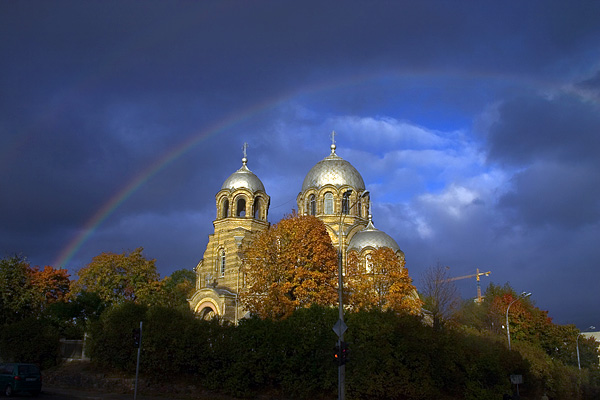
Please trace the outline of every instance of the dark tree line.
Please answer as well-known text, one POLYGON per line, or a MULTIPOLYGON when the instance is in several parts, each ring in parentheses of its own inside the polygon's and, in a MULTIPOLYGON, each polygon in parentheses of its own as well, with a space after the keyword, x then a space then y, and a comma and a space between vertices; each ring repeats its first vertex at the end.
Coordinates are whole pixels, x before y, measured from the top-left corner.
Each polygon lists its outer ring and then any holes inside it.
MULTIPOLYGON (((338 317, 335 307, 314 305, 287 313, 285 319, 253 318, 242 320, 237 327, 218 320, 206 321, 198 319, 184 300, 193 288, 194 273, 183 270, 161 280, 156 273, 153 260, 146 260, 139 249, 128 254, 102 254, 81 270, 76 285, 65 286, 66 270, 32 267, 21 257, 0 259, 0 325, 0 358, 35 363, 48 367, 58 363, 59 338, 82 338, 85 331, 89 337, 87 352, 96 366, 134 373, 137 351, 133 345, 132 331, 143 320, 141 373, 157 382, 184 376, 204 388, 239 396, 252 396, 271 391, 295 398, 335 398, 337 384, 337 368, 334 357, 334 348, 337 338, 332 328, 338 317)), ((496 399, 512 390, 509 378, 512 374, 523 375, 524 383, 520 388, 523 398, 537 398, 545 391, 552 399, 600 399, 600 377, 597 342, 579 337, 582 371, 577 368, 575 341, 580 332, 574 326, 554 324, 546 311, 536 308, 531 299, 521 299, 508 284, 503 286, 489 285, 482 305, 469 301, 457 306, 451 296, 438 303, 426 297, 424 304, 432 312, 414 316, 406 311, 373 307, 347 312, 346 321, 349 328, 344 338, 350 343, 350 362, 346 365, 348 399, 496 399), (511 303, 512 351, 508 351, 503 323, 506 307, 511 303)))
MULTIPOLYGON (((279 393, 287 397, 306 399, 321 398, 335 398, 337 389, 337 366, 334 356, 334 348, 337 338, 332 328, 338 317, 335 308, 316 306, 297 310, 288 319, 278 320, 254 318, 242 320, 238 326, 197 319, 191 311, 146 306, 127 303, 108 310, 93 326, 90 353, 96 363, 106 368, 115 367, 130 373, 134 373, 136 357, 131 331, 143 320, 141 371, 153 381, 184 375, 201 387, 237 396, 251 397, 266 393, 279 393)), ((587 368, 583 373, 557 360, 540 371, 535 359, 546 360, 543 350, 522 341, 517 343, 518 350, 509 351, 502 337, 460 329, 435 329, 422 321, 422 317, 388 311, 371 310, 348 313, 346 339, 350 344, 350 359, 345 368, 348 399, 496 399, 513 390, 509 378, 512 373, 522 375, 525 383, 519 387, 523 398, 538 398, 545 391, 554 398, 591 399, 600 394, 598 368, 587 368)))

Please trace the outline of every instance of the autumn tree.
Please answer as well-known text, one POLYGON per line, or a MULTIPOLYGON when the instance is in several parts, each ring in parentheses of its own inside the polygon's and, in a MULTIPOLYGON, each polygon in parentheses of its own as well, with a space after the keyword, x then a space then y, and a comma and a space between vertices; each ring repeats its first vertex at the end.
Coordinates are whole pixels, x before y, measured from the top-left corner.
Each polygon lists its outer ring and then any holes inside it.
POLYGON ((358 310, 364 310, 374 308, 385 310, 389 309, 400 312, 406 312, 417 315, 421 309, 422 302, 418 297, 417 292, 408 273, 404 260, 398 257, 391 248, 383 247, 370 252, 370 263, 361 262, 356 252, 349 252, 346 267, 346 287, 348 295, 347 303, 358 310))
MULTIPOLYGON (((508 283, 502 286, 491 283, 485 291, 485 297, 486 301, 479 305, 472 302, 465 303, 460 313, 460 322, 471 328, 494 333, 501 337, 506 339, 506 314, 508 306, 512 303, 509 312, 509 319, 511 340, 512 344, 524 343, 540 349, 548 356, 567 365, 577 365, 576 352, 576 343, 579 330, 573 325, 560 325, 553 322, 547 311, 536 307, 530 297, 522 298, 508 283)), ((585 345, 586 354, 598 355, 597 348, 585 345)), ((594 355, 589 358, 594 359, 594 355)))
POLYGON ((432 320, 434 329, 438 330, 442 329, 445 324, 450 321, 455 313, 459 308, 461 303, 461 299, 455 284, 450 279, 448 267, 445 267, 438 263, 435 267, 431 267, 426 270, 422 277, 422 293, 424 303, 423 308, 430 313, 432 320))
POLYGON ((64 300, 69 291, 70 282, 68 270, 64 269, 56 269, 48 265, 42 269, 38 267, 31 268, 26 259, 20 255, 0 260, 0 306, 1 314, 0 319, 5 322, 17 321, 29 316, 38 317, 50 304, 64 300))
POLYGON ((139 303, 148 303, 161 288, 161 284, 154 260, 147 260, 142 254, 143 248, 139 248, 129 253, 118 254, 112 253, 103 253, 93 258, 89 264, 78 271, 78 280, 73 283, 72 288, 73 293, 77 294, 84 291, 97 293, 102 300, 111 303, 120 303, 129 301, 139 303))
POLYGON ((46 266, 42 269, 37 266, 28 270, 29 283, 41 307, 44 308, 48 305, 58 302, 65 301, 70 290, 70 275, 66 269, 56 269, 50 266, 46 266))
POLYGON ((253 243, 243 253, 243 269, 245 280, 245 289, 240 292, 241 303, 250 312, 264 318, 283 319, 291 315, 294 310, 315 304, 328 305, 336 303, 337 269, 337 254, 323 222, 312 216, 304 216, 290 215, 257 236, 253 243))

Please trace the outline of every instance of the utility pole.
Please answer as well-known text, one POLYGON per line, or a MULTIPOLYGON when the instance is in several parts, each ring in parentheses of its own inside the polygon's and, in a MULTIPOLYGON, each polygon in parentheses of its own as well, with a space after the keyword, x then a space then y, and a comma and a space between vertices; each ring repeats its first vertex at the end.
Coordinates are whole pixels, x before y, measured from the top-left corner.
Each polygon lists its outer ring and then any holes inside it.
POLYGON ((370 191, 364 191, 352 205, 348 206, 349 200, 352 190, 348 190, 343 195, 342 204, 346 204, 340 210, 340 217, 338 233, 338 285, 339 307, 339 318, 333 328, 334 331, 338 336, 339 361, 338 366, 338 400, 345 400, 345 359, 342 363, 342 354, 345 350, 345 357, 348 351, 347 345, 344 341, 344 334, 348 327, 344 322, 343 293, 343 242, 344 230, 343 221, 344 217, 352 208, 358 204, 359 200, 367 196, 370 191))
POLYGON ((138 329, 134 329, 133 333, 134 339, 134 344, 138 349, 137 353, 136 374, 135 381, 134 396, 134 400, 138 399, 137 398, 138 385, 139 369, 140 361, 142 338, 142 321, 141 321, 138 329))

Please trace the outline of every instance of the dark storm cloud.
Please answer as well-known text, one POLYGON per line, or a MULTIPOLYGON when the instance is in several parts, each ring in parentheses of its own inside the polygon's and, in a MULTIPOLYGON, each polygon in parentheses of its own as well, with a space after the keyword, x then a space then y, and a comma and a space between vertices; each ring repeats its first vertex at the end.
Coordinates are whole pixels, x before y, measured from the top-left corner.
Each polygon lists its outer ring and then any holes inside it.
POLYGON ((562 162, 584 162, 597 160, 597 150, 600 146, 600 116, 597 111, 597 105, 575 97, 563 96, 553 99, 548 99, 533 97, 522 97, 504 102, 499 109, 499 119, 490 129, 488 141, 488 148, 489 156, 492 161, 516 165, 526 165, 537 160, 556 159, 562 162))
POLYGON ((536 226, 548 225, 571 229, 587 225, 593 225, 598 223, 600 218, 600 175, 597 168, 578 165, 566 165, 547 163, 538 163, 515 175, 512 190, 500 199, 500 206, 516 213, 509 219, 513 222, 536 226))
POLYGON ((594 103, 571 96, 560 96, 553 99, 534 97, 520 98, 508 101, 500 106, 498 120, 490 129, 488 141, 490 161, 516 166, 522 170, 513 177, 511 190, 500 199, 500 206, 513 211, 513 220, 536 226, 548 224, 571 228, 597 222, 600 215, 599 187, 600 165, 597 156, 597 150, 600 146, 600 116, 594 103))
MULTIPOLYGON (((178 268, 193 266, 202 256, 215 214, 215 196, 224 180, 241 166, 242 143, 249 142, 248 167, 261 178, 271 198, 270 221, 275 222, 294 207, 307 170, 329 154, 329 131, 340 130, 338 153, 359 168, 376 201, 375 225, 396 238, 411 262, 411 273, 439 261, 471 269, 493 259, 499 284, 509 281, 524 259, 532 270, 540 270, 531 248, 543 250, 546 244, 566 243, 565 254, 576 251, 580 265, 598 257, 590 242, 598 216, 598 162, 594 152, 599 147, 598 74, 591 73, 600 55, 600 2, 568 3, 560 1, 498 2, 279 2, 56 1, 0 1, 0 255, 22 252, 38 264, 51 264, 65 247, 81 235, 92 217, 118 195, 126 194, 75 253, 69 267, 80 267, 102 251, 122 252, 142 245, 148 258, 156 258, 163 276, 178 268), (495 104, 498 117, 485 136, 475 140, 470 128, 480 113, 495 104), (196 144, 161 167, 167 155, 195 137, 196 144), (559 227, 580 238, 575 244, 561 236, 559 227), (485 165, 474 141, 479 140, 490 162, 485 165), (443 147, 424 140, 428 137, 445 141, 443 147), (570 88, 569 95, 557 90, 561 85, 570 88)), ((543 259, 548 271, 559 270, 552 257, 543 259)), ((530 284, 519 279, 516 288, 530 284)))

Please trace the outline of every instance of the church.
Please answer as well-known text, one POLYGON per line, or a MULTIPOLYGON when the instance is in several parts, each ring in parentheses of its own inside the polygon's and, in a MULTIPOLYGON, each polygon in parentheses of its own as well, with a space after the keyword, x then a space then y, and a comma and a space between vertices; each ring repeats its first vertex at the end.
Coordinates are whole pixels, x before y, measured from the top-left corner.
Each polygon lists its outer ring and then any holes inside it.
MULTIPOLYGON (((203 258, 196 267, 196 290, 189 302, 191 307, 200 317, 208 319, 216 317, 236 323, 247 314, 238 301, 238 294, 243 286, 242 265, 242 249, 251 244, 255 236, 269 227, 268 216, 270 199, 261 180, 249 168, 245 146, 241 167, 227 178, 216 195, 216 218, 213 222, 214 230, 209 239, 203 258)), ((356 252, 368 271, 369 255, 373 250, 383 247, 391 248, 403 262, 404 254, 394 239, 374 226, 370 213, 370 194, 366 189, 363 178, 353 165, 336 154, 335 136, 333 132, 329 155, 317 163, 308 171, 297 197, 298 215, 312 215, 323 221, 334 245, 346 259, 345 252, 356 252)))

